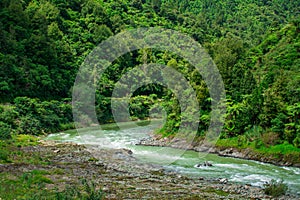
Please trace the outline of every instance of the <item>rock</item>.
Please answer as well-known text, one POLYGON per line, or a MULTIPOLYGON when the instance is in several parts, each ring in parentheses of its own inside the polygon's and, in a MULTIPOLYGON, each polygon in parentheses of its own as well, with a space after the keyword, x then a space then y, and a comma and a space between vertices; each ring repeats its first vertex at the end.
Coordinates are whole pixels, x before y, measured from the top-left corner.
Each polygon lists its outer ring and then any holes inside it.
POLYGON ((201 164, 197 164, 193 167, 199 168, 203 165, 201 164))
POLYGON ((57 149, 52 152, 56 153, 59 153, 60 151, 61 150, 57 149))
POLYGON ((212 164, 207 161, 206 160, 203 164, 199 164, 201 163, 195 165, 194 167, 198 168, 205 167, 209 167, 214 166, 212 164))
POLYGON ((118 150, 114 153, 116 154, 123 155, 128 155, 126 156, 130 155, 129 156, 133 154, 133 152, 129 149, 127 149, 123 148, 118 150))
POLYGON ((212 164, 207 161, 205 161, 204 166, 212 166, 212 164))
POLYGON ((124 149, 124 151, 125 151, 130 155, 134 154, 133 153, 130 149, 124 149))
POLYGON ((226 184, 228 181, 228 179, 226 178, 223 178, 219 179, 219 182, 222 184, 226 184))
POLYGON ((97 163, 96 161, 96 166, 103 167, 105 166, 103 162, 102 161, 98 161, 97 163))

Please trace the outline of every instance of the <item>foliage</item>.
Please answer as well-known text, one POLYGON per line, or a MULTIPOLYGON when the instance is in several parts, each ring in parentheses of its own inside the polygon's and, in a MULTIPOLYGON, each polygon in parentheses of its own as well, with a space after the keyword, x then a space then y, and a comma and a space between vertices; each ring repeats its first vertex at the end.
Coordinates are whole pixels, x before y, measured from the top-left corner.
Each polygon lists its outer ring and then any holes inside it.
POLYGON ((0 138, 1 140, 10 139, 11 137, 11 129, 9 125, 5 123, 0 121, 0 138))
POLYGON ((273 132, 265 132, 262 136, 261 138, 263 143, 264 143, 265 146, 269 146, 271 145, 273 146, 280 143, 280 139, 278 134, 273 132))
POLYGON ((295 147, 300 148, 300 136, 298 133, 298 135, 293 141, 293 143, 295 147))
POLYGON ((45 188, 46 184, 50 185, 54 182, 49 178, 49 172, 42 170, 31 170, 33 171, 26 172, 18 176, 11 177, 9 174, 4 173, 0 175, 1 186, 0 191, 0 197, 7 199, 28 199, 32 200, 43 199, 69 200, 73 199, 94 200, 101 200, 104 196, 104 192, 100 189, 96 188, 96 184, 88 181, 84 179, 79 183, 72 186, 68 186, 64 189, 58 188, 49 189, 45 188))
POLYGON ((7 149, 5 149, 1 148, 0 151, 0 161, 6 163, 10 162, 9 157, 9 153, 7 149))
POLYGON ((38 144, 39 143, 38 141, 39 139, 37 137, 29 135, 21 134, 20 135, 16 135, 12 137, 14 145, 19 146, 17 147, 33 146, 38 144))
POLYGON ((273 179, 270 182, 265 184, 264 187, 265 194, 270 195, 274 197, 278 197, 285 194, 287 192, 288 188, 288 187, 285 183, 284 184, 282 180, 278 181, 277 181, 273 179))
POLYGON ((35 194, 30 198, 28 199, 32 200, 39 199, 46 196, 51 196, 51 199, 60 200, 78 199, 87 200, 99 200, 103 199, 104 195, 104 193, 101 189, 97 189, 95 183, 93 182, 89 182, 85 179, 83 179, 80 184, 80 185, 71 186, 67 186, 65 190, 59 192, 57 188, 55 192, 54 192, 43 190, 42 192, 35 194))
POLYGON ((34 162, 38 159, 40 162, 40 157, 31 155, 27 158, 25 158, 22 153, 19 149, 20 147, 33 146, 39 144, 38 140, 39 140, 37 137, 29 135, 12 135, 11 138, 3 140, 2 138, 0 141, 0 163, 8 163, 13 162, 17 163, 18 162, 24 163, 28 161, 30 163, 34 162))
POLYGON ((48 179, 49 174, 47 171, 39 170, 32 170, 24 173, 20 176, 14 177, 14 178, 5 173, 1 174, 0 178, 2 181, 2 186, 0 189, 0 197, 4 197, 8 199, 16 199, 14 198, 23 199, 32 199, 30 200, 39 199, 55 199, 59 200, 64 199, 75 199, 94 200, 98 200, 103 199, 104 195, 103 191, 97 188, 95 183, 84 180, 79 184, 67 186, 65 189, 57 188, 49 189, 45 188, 45 184, 53 184, 53 182, 49 177, 48 179))
MULTIPOLYGON (((8 139, 14 134, 23 134, 40 135, 73 127, 73 118, 70 100, 73 83, 81 63, 94 47, 107 38, 126 29, 157 26, 177 30, 187 34, 203 45, 216 64, 224 81, 227 99, 227 108, 226 119, 221 139, 237 138, 237 145, 243 147, 252 144, 258 148, 276 146, 286 142, 299 148, 300 114, 300 104, 299 47, 300 41, 298 1, 281 1, 227 0, 215 1, 207 0, 183 1, 179 0, 147 1, 113 1, 83 0, 65 1, 51 0, 37 1, 33 0, 19 1, 2 0, 0 6, 0 103, 0 139, 8 139)), ((158 63, 171 67, 181 73, 189 82, 196 93, 200 111, 186 109, 191 113, 200 112, 198 136, 204 137, 209 126, 211 113, 211 99, 206 85, 200 74, 190 63, 171 52, 165 52, 154 49, 140 49, 121 56, 111 64, 97 83, 96 95, 96 107, 97 119, 102 123, 110 123, 114 121, 111 109, 111 96, 115 86, 122 76, 138 65, 158 63)), ((159 132, 165 136, 171 136, 176 133, 181 123, 193 124, 193 120, 181 113, 179 102, 171 91, 157 84, 149 84, 135 91, 129 102, 129 111, 133 120, 147 119, 153 106, 165 111, 166 119, 165 125, 159 132)), ((188 100, 190 91, 182 91, 181 95, 188 100)), ((142 74, 136 74, 133 83, 138 83, 142 74)), ((95 123, 86 115, 86 124, 95 123)))
POLYGON ((20 134, 39 135, 56 131, 70 129, 68 128, 73 127, 72 123, 73 119, 71 105, 67 101, 60 102, 55 100, 49 101, 41 101, 35 97, 34 99, 26 97, 16 97, 13 104, 0 107, 4 111, 0 115, 0 133, 1 139, 10 139, 12 134, 20 134))

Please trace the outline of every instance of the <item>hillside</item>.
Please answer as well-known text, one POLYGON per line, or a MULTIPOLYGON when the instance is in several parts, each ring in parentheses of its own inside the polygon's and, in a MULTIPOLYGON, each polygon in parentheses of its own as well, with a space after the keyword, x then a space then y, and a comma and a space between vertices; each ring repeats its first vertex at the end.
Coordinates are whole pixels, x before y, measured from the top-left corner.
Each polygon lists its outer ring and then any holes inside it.
MULTIPOLYGON (((220 144, 226 140, 232 146, 238 148, 252 147, 264 152, 276 145, 290 149, 286 154, 292 154, 293 162, 298 162, 297 157, 300 145, 300 119, 299 30, 299 1, 291 1, 287 2, 282 0, 257 2, 253 0, 217 1, 205 0, 186 1, 168 0, 160 1, 141 0, 127 1, 77 0, 73 1, 47 0, 40 1, 32 0, 19 1, 15 0, 2 0, 0 4, 0 79, 1 123, 0 134, 3 139, 22 133, 38 135, 73 128, 73 122, 70 102, 75 78, 81 64, 89 53, 102 41, 122 31, 139 27, 159 27, 176 30, 187 34, 202 45, 213 59, 220 72, 225 85, 227 110, 225 123, 220 138, 220 144)), ((96 95, 96 110, 98 120, 102 123, 110 123, 114 121, 111 110, 110 99, 115 85, 124 74, 138 65, 146 63, 158 63, 170 66, 182 74, 190 83, 196 92, 197 100, 201 108, 197 136, 199 141, 206 135, 211 115, 211 100, 206 84, 194 67, 181 57, 171 52, 163 52, 153 49, 141 49, 118 58, 108 69, 98 84, 96 95)), ((163 136, 173 136, 179 128, 181 117, 180 106, 168 88, 153 84, 140 88, 133 94, 130 104, 130 113, 133 119, 147 119, 149 111, 153 105, 159 104, 167 111, 167 120, 165 126, 157 132, 163 136)), ((280 151, 271 152, 277 155, 280 151)), ((87 117, 87 123, 91 123, 87 117)))

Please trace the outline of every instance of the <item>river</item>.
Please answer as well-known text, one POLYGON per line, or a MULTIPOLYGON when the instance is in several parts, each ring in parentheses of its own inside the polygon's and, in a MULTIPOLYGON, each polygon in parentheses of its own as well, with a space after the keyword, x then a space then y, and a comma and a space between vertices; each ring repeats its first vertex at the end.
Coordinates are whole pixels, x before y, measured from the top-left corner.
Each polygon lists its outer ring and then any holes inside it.
POLYGON ((290 167, 282 167, 260 162, 219 156, 214 154, 209 154, 186 150, 182 155, 182 150, 166 147, 159 147, 135 145, 139 140, 148 136, 148 133, 152 132, 161 124, 153 122, 145 126, 140 126, 132 125, 132 123, 124 123, 119 130, 113 125, 105 125, 100 129, 96 127, 88 128, 80 130, 78 135, 77 130, 70 130, 63 132, 47 135, 46 140, 54 140, 64 142, 72 142, 87 145, 98 145, 102 148, 126 148, 132 150, 134 156, 142 162, 152 163, 161 165, 167 170, 173 171, 194 177, 217 178, 227 178, 229 182, 248 184, 261 187, 265 183, 273 179, 277 180, 281 179, 287 184, 291 193, 300 195, 300 168, 290 167), (195 167, 198 163, 202 163, 205 161, 209 162, 214 166, 197 168, 195 167))

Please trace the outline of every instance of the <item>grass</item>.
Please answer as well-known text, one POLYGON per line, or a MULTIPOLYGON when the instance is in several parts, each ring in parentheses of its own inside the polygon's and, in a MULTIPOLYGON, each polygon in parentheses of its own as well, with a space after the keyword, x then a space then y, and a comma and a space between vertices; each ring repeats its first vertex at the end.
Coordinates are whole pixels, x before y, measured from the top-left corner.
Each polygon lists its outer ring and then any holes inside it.
POLYGON ((39 138, 35 136, 25 135, 13 135, 12 139, 6 140, 0 140, 0 163, 5 163, 26 164, 35 164, 45 165, 49 164, 47 158, 42 158, 39 153, 40 152, 24 152, 21 148, 35 146, 39 144, 39 138))
POLYGON ((277 153, 288 154, 297 152, 300 153, 300 148, 298 148, 292 145, 287 143, 282 143, 284 144, 280 144, 268 147, 263 146, 259 149, 257 150, 260 152, 273 153, 277 153))
POLYGON ((238 138, 236 137, 233 138, 221 139, 220 139, 217 141, 216 146, 221 147, 233 147, 237 148, 239 147, 238 142, 238 138))
POLYGON ((273 179, 268 183, 264 185, 264 188, 265 194, 270 195, 274 197, 278 197, 282 195, 286 194, 287 190, 288 190, 288 186, 285 184, 284 184, 282 180, 277 181, 273 179))
POLYGON ((266 147, 263 143, 257 149, 257 144, 256 146, 257 141, 249 142, 245 142, 241 143, 239 138, 237 137, 232 137, 234 138, 219 139, 216 144, 219 147, 232 147, 240 149, 243 148, 249 148, 257 150, 258 152, 273 153, 278 153, 287 154, 291 153, 298 152, 300 153, 300 148, 298 148, 286 142, 284 143, 266 147))
POLYGON ((217 195, 226 197, 227 196, 231 193, 227 192, 217 189, 213 188, 208 188, 204 190, 205 192, 217 194, 217 195))
POLYGON ((13 175, 10 173, 0 173, 0 185, 1 183, 0 192, 0 199, 15 199, 38 200, 42 199, 65 200, 81 199, 86 200, 99 200, 103 198, 104 194, 102 190, 95 186, 97 185, 84 179, 78 183, 72 186, 69 186, 62 190, 56 187, 52 189, 47 189, 47 185, 53 184, 53 181, 45 175, 49 175, 49 172, 42 170, 32 170, 32 171, 24 173, 20 175, 13 175))
POLYGON ((29 135, 25 135, 19 134, 21 135, 15 135, 12 137, 13 143, 16 146, 20 147, 31 146, 35 146, 39 144, 39 138, 35 136, 29 135))
POLYGON ((298 148, 286 142, 281 144, 271 145, 267 145, 267 146, 262 142, 263 141, 257 140, 250 142, 246 140, 244 140, 238 137, 232 137, 234 138, 219 139, 216 144, 217 147, 223 148, 227 148, 246 149, 246 148, 250 149, 257 154, 261 156, 271 157, 278 160, 283 160, 286 162, 295 163, 299 163, 300 161, 300 148, 298 148))
POLYGON ((27 199, 34 195, 45 187, 46 184, 51 184, 53 183, 51 179, 45 176, 48 174, 46 171, 36 170, 32 170, 32 171, 21 174, 22 175, 7 173, 1 173, 0 178, 0 182, 1 186, 0 191, 0 197, 3 199, 27 199))

